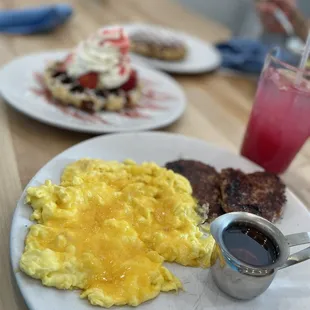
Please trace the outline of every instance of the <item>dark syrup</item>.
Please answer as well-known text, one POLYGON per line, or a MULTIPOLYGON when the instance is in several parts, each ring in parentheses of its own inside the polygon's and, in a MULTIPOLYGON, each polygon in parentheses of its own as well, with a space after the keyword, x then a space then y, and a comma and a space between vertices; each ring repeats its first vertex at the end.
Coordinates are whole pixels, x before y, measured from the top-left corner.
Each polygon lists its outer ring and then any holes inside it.
POLYGON ((261 267, 270 265, 274 263, 277 259, 279 255, 279 249, 277 245, 271 239, 256 228, 252 226, 248 226, 244 224, 234 224, 227 228, 223 233, 223 241, 227 249, 234 257, 243 262, 254 267, 261 267))

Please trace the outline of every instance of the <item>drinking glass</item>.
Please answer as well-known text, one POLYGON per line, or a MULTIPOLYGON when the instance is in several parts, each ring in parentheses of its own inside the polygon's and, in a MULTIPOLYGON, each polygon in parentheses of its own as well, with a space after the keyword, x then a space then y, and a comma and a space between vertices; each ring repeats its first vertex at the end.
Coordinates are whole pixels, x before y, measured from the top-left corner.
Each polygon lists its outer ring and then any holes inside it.
POLYGON ((281 50, 277 48, 267 55, 263 70, 261 74, 255 100, 244 138, 241 150, 241 154, 264 168, 268 171, 278 174, 282 173, 286 170, 309 136, 310 130, 310 71, 306 69, 301 71, 296 65, 289 64, 281 60, 281 50), (300 83, 296 83, 296 76, 298 72, 302 73, 303 77, 300 83))

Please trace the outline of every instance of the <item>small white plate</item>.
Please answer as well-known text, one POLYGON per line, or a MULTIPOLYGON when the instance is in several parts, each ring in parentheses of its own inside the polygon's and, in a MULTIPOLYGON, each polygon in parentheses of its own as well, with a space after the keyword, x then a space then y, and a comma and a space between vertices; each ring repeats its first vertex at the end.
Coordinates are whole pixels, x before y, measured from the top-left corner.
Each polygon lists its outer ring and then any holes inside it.
MULTIPOLYGON (((177 31, 168 29, 173 32, 177 38, 184 42, 187 48, 187 55, 184 60, 178 61, 167 61, 154 59, 146 57, 136 54, 133 55, 142 61, 146 62, 154 68, 173 73, 186 74, 196 74, 213 71, 218 68, 221 64, 221 57, 219 53, 213 46, 213 45, 193 36, 177 31)), ((138 24, 130 24, 123 26, 129 35, 134 32, 145 27, 150 28, 156 30, 163 29, 167 29, 162 27, 154 25, 138 24)))
MULTIPOLYGON (((152 132, 154 133, 130 133, 97 137, 81 143, 69 149, 55 157, 37 173, 27 186, 36 186, 43 183, 47 179, 51 179, 55 183, 59 183, 60 176, 66 165, 83 157, 87 157, 121 161, 130 158, 140 163, 144 161, 153 161, 160 165, 181 158, 200 160, 215 167, 219 170, 228 167, 239 168, 246 172, 252 172, 259 169, 256 165, 241 157, 199 140, 178 135, 152 132)), ((310 299, 310 261, 279 271, 271 287, 262 295, 251 301, 245 302, 234 300, 221 293, 215 285, 208 270, 186 267, 175 264, 166 265, 174 274, 179 277, 184 285, 184 290, 177 294, 169 293, 162 293, 155 299, 140 305, 137 309, 146 310, 200 310, 204 309, 231 310, 247 310, 251 309, 260 310, 268 309, 281 310, 309 309, 310 299)), ((11 261, 17 282, 29 308, 33 310, 61 310, 65 309, 86 310, 100 309, 92 306, 85 300, 79 300, 79 291, 63 291, 42 286, 40 281, 31 278, 19 271, 18 264, 24 248, 24 241, 29 227, 32 223, 29 219, 31 212, 30 207, 24 204, 25 194, 24 192, 17 205, 12 224, 10 244, 11 261)), ((287 189, 287 203, 284 210, 283 217, 276 225, 286 234, 308 231, 310 226, 310 216, 304 205, 287 189)), ((112 309, 132 310, 132 307, 116 307, 112 309)))
POLYGON ((35 119, 54 126, 81 132, 100 133, 150 130, 166 126, 177 120, 184 112, 186 105, 186 99, 182 89, 171 77, 144 65, 138 64, 132 64, 137 71, 142 83, 142 89, 143 95, 139 107, 123 113, 103 112, 92 114, 78 110, 74 108, 61 105, 56 105, 52 103, 54 101, 47 100, 47 93, 40 81, 40 75, 49 61, 62 59, 69 51, 51 51, 49 52, 28 55, 14 60, 8 64, 4 66, 0 72, 0 91, 6 102, 19 111, 35 119))

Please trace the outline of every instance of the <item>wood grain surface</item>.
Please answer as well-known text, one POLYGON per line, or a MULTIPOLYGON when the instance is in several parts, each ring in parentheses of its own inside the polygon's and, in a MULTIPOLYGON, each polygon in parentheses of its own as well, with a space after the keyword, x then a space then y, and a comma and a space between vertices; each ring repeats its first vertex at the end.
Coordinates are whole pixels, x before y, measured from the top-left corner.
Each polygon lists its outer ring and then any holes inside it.
MULTIPOLYGON (((46 163, 60 152, 73 145, 90 137, 90 135, 62 130, 45 125, 20 114, 8 106, 2 101, 0 105, 0 148, 1 152, 0 169, 0 239, 0 310, 6 310, 27 309, 15 286, 14 281, 11 277, 9 258, 9 230, 13 212, 22 190, 35 173, 46 163)), ((155 23, 185 31, 208 41, 215 42, 229 38, 230 32, 221 25, 190 12, 174 2, 167 0, 73 0, 67 1, 73 5, 75 14, 72 19, 66 24, 53 33, 41 35, 27 36, 0 35, 0 65, 4 64, 16 57, 29 53, 61 48, 69 48, 103 25, 111 23, 125 23, 141 21, 155 23)), ((200 138, 209 142, 219 145, 237 153, 239 148, 251 108, 256 87, 256 82, 244 77, 230 76, 216 72, 195 76, 175 76, 176 80, 184 87, 188 100, 188 109, 182 118, 174 124, 163 130, 200 138)), ((310 189, 309 185, 310 175, 310 144, 307 143, 296 159, 284 178, 287 184, 306 205, 310 206, 310 189)), ((0 9, 11 8, 17 8, 28 5, 37 5, 46 1, 22 0, 0 0, 0 9)))

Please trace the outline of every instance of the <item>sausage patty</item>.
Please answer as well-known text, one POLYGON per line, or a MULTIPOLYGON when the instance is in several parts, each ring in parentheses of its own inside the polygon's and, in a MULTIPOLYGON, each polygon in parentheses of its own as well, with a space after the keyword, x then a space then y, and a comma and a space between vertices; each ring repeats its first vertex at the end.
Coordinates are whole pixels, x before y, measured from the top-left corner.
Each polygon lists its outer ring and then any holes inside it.
POLYGON ((286 201, 285 192, 285 186, 277 175, 266 172, 257 172, 249 174, 246 174, 239 170, 229 168, 222 170, 220 177, 221 181, 221 186, 222 206, 225 212, 231 212, 240 211, 253 213, 262 217, 263 217, 272 222, 276 221, 281 215, 283 211, 283 207, 286 201))
POLYGON ((193 195, 197 200, 199 205, 202 207, 200 211, 202 217, 210 221, 223 214, 224 213, 221 206, 220 197, 220 176, 218 172, 213 167, 198 161, 190 160, 177 160, 166 164, 166 168, 172 170, 176 173, 180 174, 186 178, 187 178, 191 185, 193 190, 193 195))

